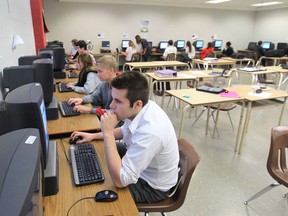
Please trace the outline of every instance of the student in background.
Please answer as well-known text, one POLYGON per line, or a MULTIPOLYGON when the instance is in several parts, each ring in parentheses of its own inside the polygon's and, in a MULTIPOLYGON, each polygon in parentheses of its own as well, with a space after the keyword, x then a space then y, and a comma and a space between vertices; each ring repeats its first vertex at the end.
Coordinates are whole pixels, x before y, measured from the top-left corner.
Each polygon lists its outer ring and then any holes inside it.
POLYGON ((226 41, 226 46, 222 51, 222 53, 220 53, 216 56, 219 58, 224 57, 231 57, 234 52, 234 50, 231 46, 231 42, 229 40, 227 43, 226 41))
POLYGON ((73 132, 70 138, 74 139, 77 136, 84 138, 76 143, 86 143, 95 140, 104 140, 104 146, 107 165, 115 187, 119 188, 128 187, 133 198, 136 203, 151 203, 161 201, 168 197, 169 191, 177 184, 178 174, 179 152, 175 130, 167 114, 153 101, 149 100, 149 87, 147 79, 141 73, 127 72, 118 76, 111 82, 113 99, 110 105, 111 111, 101 116, 101 132, 95 133, 73 132), (115 127, 120 120, 125 121, 122 127, 115 127), (123 143, 117 142, 115 140, 123 140, 123 143))
POLYGON ((77 82, 73 82, 67 83, 67 87, 72 89, 76 92, 85 94, 89 94, 91 93, 98 88, 101 83, 101 82, 97 74, 96 68, 93 65, 91 57, 88 53, 83 53, 78 56, 78 62, 80 71, 77 82))
POLYGON ((208 42, 207 45, 207 47, 202 49, 201 53, 200 54, 200 59, 202 59, 206 57, 208 57, 206 56, 214 51, 213 45, 212 47, 212 42, 208 42))
POLYGON ((66 54, 66 56, 72 58, 70 59, 74 59, 80 54, 78 53, 77 52, 77 44, 78 40, 76 39, 72 39, 71 42, 72 47, 69 53, 66 54))
MULTIPOLYGON (((79 40, 76 45, 77 45, 77 51, 79 54, 79 55, 83 53, 87 53, 91 56, 93 64, 94 66, 96 63, 93 53, 91 53, 91 52, 87 50, 87 45, 85 41, 83 40, 79 40)), ((70 60, 70 62, 75 63, 79 62, 78 61, 77 57, 76 59, 72 60, 70 60)))
POLYGON ((192 60, 195 56, 195 49, 191 42, 192 41, 187 41, 186 44, 185 52, 178 55, 179 56, 179 60, 182 62, 189 63, 187 62, 192 62, 192 60))
POLYGON ((133 41, 130 40, 129 42, 129 46, 126 50, 125 52, 121 52, 122 54, 126 56, 125 59, 126 62, 130 62, 132 58, 132 55, 137 52, 135 44, 134 45, 133 41))
MULTIPOLYGON (((255 54, 256 52, 257 60, 258 60, 263 56, 265 56, 265 51, 262 46, 262 41, 260 40, 254 48, 255 54)), ((265 65, 265 61, 263 61, 261 62, 264 67, 265 65)))
POLYGON ((176 58, 177 53, 177 49, 173 44, 173 40, 169 40, 168 42, 168 46, 166 48, 163 54, 163 58, 166 59, 168 54, 174 53, 176 58))
POLYGON ((113 56, 109 55, 104 55, 104 56, 98 59, 97 62, 97 69, 98 73, 97 74, 100 79, 102 82, 98 89, 91 94, 85 96, 81 98, 71 98, 68 100, 68 104, 75 104, 74 109, 76 111, 83 113, 89 113, 96 114, 96 108, 99 107, 103 109, 109 109, 109 106, 112 101, 111 90, 111 82, 116 76, 117 63, 115 58, 113 56), (81 105, 81 104, 85 104, 87 103, 91 103, 93 107, 89 107, 81 105))
POLYGON ((139 48, 138 52, 142 54, 143 60, 144 61, 146 62, 148 58, 148 57, 151 53, 151 47, 149 45, 147 40, 142 38, 138 35, 135 36, 136 42, 138 44, 139 48))

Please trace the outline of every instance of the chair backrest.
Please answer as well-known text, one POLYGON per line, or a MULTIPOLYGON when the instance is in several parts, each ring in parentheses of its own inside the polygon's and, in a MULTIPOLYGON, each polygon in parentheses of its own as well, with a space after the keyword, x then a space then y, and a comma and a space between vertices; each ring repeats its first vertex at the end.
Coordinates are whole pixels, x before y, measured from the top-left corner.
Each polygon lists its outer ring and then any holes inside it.
POLYGON ((183 139, 178 139, 179 151, 179 157, 180 155, 179 168, 180 168, 178 181, 177 188, 175 188, 175 193, 170 197, 162 201, 155 203, 136 203, 137 207, 140 212, 168 212, 173 211, 181 207, 185 200, 186 195, 190 181, 196 167, 200 160, 200 157, 191 144, 187 140, 183 139))
POLYGON ((277 126, 272 128, 271 133, 271 138, 270 149, 267 162, 267 169, 272 178, 273 178, 279 183, 287 187, 288 187, 288 175, 287 162, 286 160, 288 152, 288 126, 277 126))
POLYGON ((166 59, 166 61, 176 61, 176 54, 174 53, 169 53, 171 54, 167 54, 166 59))
POLYGON ((131 62, 140 62, 141 58, 141 57, 140 53, 134 53, 133 55, 132 53, 131 62))

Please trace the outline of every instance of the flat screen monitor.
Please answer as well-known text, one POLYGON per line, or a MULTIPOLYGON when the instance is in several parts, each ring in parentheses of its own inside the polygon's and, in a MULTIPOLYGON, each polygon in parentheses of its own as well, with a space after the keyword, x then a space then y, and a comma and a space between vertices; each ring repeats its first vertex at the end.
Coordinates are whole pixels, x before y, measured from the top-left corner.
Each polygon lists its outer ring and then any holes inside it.
POLYGON ((130 40, 122 40, 121 44, 121 48, 124 49, 128 48, 129 46, 129 44, 130 40))
POLYGON ((278 44, 277 42, 277 50, 285 50, 285 49, 288 45, 288 43, 283 42, 279 42, 278 44))
POLYGON ((249 42, 248 45, 247 49, 253 51, 255 48, 257 44, 256 42, 249 42))
POLYGON ((110 41, 102 41, 102 48, 110 48, 110 41))
POLYGON ((42 154, 43 167, 45 170, 47 163, 49 151, 49 138, 47 128, 47 122, 45 106, 44 104, 42 87, 40 83, 31 83, 19 87, 14 90, 8 94, 5 99, 6 110, 6 114, 8 122, 9 131, 12 131, 25 128, 37 128, 39 131, 41 144, 42 154))
POLYGON ((184 49, 185 47, 185 40, 177 40, 175 44, 176 48, 179 49, 184 49))
POLYGON ((43 215, 42 181, 43 171, 41 167, 41 148, 38 129, 32 128, 21 129, 13 131, 0 136, 0 181, 0 209, 1 215, 17 215, 30 216, 34 215, 41 216, 43 215))
POLYGON ((199 50, 203 48, 204 46, 204 41, 202 40, 196 40, 195 43, 195 49, 199 50))
POLYGON ((159 44, 159 49, 162 50, 166 49, 168 46, 168 41, 160 41, 159 44))
POLYGON ((214 48, 217 49, 221 49, 223 42, 222 40, 214 40, 213 43, 212 42, 214 48))
POLYGON ((264 41, 261 46, 262 46, 262 48, 267 50, 271 49, 271 42, 265 41, 264 41))

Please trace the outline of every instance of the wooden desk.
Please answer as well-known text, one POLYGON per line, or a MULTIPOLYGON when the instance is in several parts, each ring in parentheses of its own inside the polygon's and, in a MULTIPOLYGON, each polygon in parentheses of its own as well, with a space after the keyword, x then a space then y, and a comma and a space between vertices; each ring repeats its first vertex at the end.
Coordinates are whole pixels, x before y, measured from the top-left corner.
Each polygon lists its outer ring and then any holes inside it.
MULTIPOLYGON (((71 133, 76 130, 81 131, 95 131, 93 132, 100 130, 100 124, 99 120, 97 116, 93 114, 82 114, 78 116, 67 117, 63 117, 60 112, 59 114, 59 118, 55 120, 48 121, 47 125, 48 127, 48 132, 50 139, 68 136, 70 136, 71 133)), ((59 102, 61 101, 65 101, 72 97, 79 97, 81 98, 85 95, 72 92, 66 92, 62 93, 58 92, 58 86, 55 93, 54 94, 59 102)), ((92 106, 89 104, 87 104, 87 106, 92 106)))
MULTIPOLYGON (((244 98, 235 98, 221 97, 220 95, 198 91, 195 89, 181 89, 179 90, 173 90, 165 91, 169 94, 184 102, 189 105, 184 107, 181 117, 180 125, 179 129, 178 138, 181 138, 181 134, 183 127, 183 123, 185 111, 193 106, 208 106, 212 104, 217 104, 219 108, 220 103, 229 102, 242 102, 242 105, 244 106, 244 98)), ((239 139, 240 131, 242 124, 243 115, 244 111, 244 107, 241 108, 240 117, 237 135, 235 146, 237 145, 239 139)), ((219 116, 219 110, 218 110, 216 115, 216 119, 213 132, 213 137, 214 137, 216 129, 219 116)), ((208 132, 209 118, 210 114, 210 110, 209 108, 207 113, 206 128, 206 136, 208 132)), ((162 103, 163 105, 163 101, 165 97, 162 97, 162 103)))
POLYGON ((256 66, 255 65, 255 60, 251 58, 236 59, 229 57, 223 57, 220 59, 225 59, 233 61, 235 61, 235 64, 240 63, 240 67, 242 67, 243 62, 247 62, 246 67, 247 67, 251 64, 252 67, 256 66))
POLYGON ((273 66, 279 65, 279 62, 284 61, 285 61, 287 65, 288 58, 287 56, 279 57, 272 57, 262 56, 257 62, 256 66, 257 66, 261 65, 262 59, 273 60, 273 66))
POLYGON ((209 60, 193 59, 193 65, 197 64, 199 69, 201 68, 200 65, 203 65, 204 69, 207 70, 208 70, 209 65, 210 66, 220 66, 231 65, 233 69, 234 68, 236 63, 234 59, 224 59, 220 58, 222 59, 209 60))
POLYGON ((279 89, 280 89, 281 84, 283 79, 284 74, 287 73, 288 73, 288 69, 283 69, 279 66, 269 66, 267 67, 262 67, 266 69, 267 70, 261 71, 248 71, 236 69, 236 68, 231 70, 230 73, 230 78, 228 84, 228 86, 231 86, 232 84, 232 74, 235 73, 240 74, 238 73, 246 74, 251 76, 251 85, 252 85, 256 84, 257 80, 257 76, 260 74, 276 74, 280 77, 278 79, 276 88, 279 89))
POLYGON ((243 141, 246 131, 247 133, 252 108, 257 108, 255 107, 263 108, 269 106, 282 105, 282 107, 279 118, 278 123, 278 125, 280 125, 282 120, 282 118, 285 108, 286 102, 288 95, 288 93, 286 92, 273 89, 263 91, 264 94, 250 94, 256 89, 255 86, 237 86, 233 87, 227 88, 227 90, 232 91, 236 91, 241 97, 245 99, 246 102, 245 107, 247 108, 246 113, 245 120, 241 136, 239 143, 236 143, 235 147, 235 151, 237 151, 240 155, 242 148, 243 141), (284 101, 276 100, 274 99, 278 99, 280 98, 284 98, 284 101), (263 95, 265 94, 266 96, 263 95))
MULTIPOLYGON (((60 141, 58 139, 57 144, 59 160, 59 191, 57 195, 45 197, 43 202, 45 209, 45 216, 66 216, 69 209, 74 203, 83 198, 88 197, 93 197, 90 199, 86 199, 81 201, 71 208, 69 216, 92 215, 112 215, 116 216, 121 215, 126 216, 139 215, 137 208, 129 191, 128 188, 118 189, 114 186, 106 164, 106 160, 104 152, 104 146, 102 141, 93 141, 103 170, 105 178, 104 182, 80 187, 76 187, 72 179, 71 167, 65 157, 60 141), (104 189, 109 189, 118 193, 118 199, 113 202, 95 202, 94 198, 96 193, 104 189)), ((66 153, 69 154, 69 145, 67 142, 63 141, 66 153)))
POLYGON ((142 71, 142 69, 149 69, 151 70, 157 68, 175 67, 179 67, 179 66, 183 67, 187 67, 188 69, 188 64, 183 62, 177 61, 154 61, 150 62, 128 62, 123 66, 123 70, 124 72, 127 66, 131 72, 132 70, 136 69, 140 69, 138 70, 142 71))

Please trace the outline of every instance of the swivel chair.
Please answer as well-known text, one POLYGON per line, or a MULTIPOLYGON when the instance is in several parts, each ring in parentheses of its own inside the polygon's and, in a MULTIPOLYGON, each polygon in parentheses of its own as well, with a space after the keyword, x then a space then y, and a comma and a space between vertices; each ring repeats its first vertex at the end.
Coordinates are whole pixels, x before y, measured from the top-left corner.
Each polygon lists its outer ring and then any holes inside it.
MULTIPOLYGON (((245 206, 246 205, 251 201, 257 198, 268 191, 276 187, 277 186, 282 185, 286 187, 288 187, 288 178, 287 159, 288 155, 287 154, 288 144, 287 139, 288 141, 288 126, 277 126, 272 128, 271 133, 270 151, 269 151, 267 163, 266 165, 268 172, 272 178, 276 180, 277 181, 271 184, 254 195, 244 202, 245 206)), ((283 197, 286 197, 286 199, 288 194, 284 194, 283 197)))
POLYGON ((162 216, 167 215, 163 212, 169 212, 174 211, 180 208, 183 204, 185 200, 186 195, 190 181, 196 167, 200 160, 200 157, 191 144, 187 140, 183 139, 178 140, 180 158, 179 165, 179 172, 178 181, 176 185, 171 192, 169 197, 162 201, 154 203, 136 203, 139 212, 145 212, 145 216, 149 216, 149 212, 161 212, 162 216))

